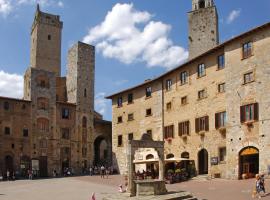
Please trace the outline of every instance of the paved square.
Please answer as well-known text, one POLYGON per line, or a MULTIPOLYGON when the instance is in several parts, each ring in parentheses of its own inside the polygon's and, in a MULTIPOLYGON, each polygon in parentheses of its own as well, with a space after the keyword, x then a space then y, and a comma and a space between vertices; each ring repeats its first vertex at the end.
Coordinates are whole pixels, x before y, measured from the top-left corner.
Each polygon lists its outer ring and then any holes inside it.
MULTIPOLYGON (((83 177, 78 177, 62 178, 38 180, 27 180, 4 182, 0 182, 0 200, 89 200, 93 192, 96 192, 96 200, 101 200, 103 195, 101 194, 110 193, 117 193, 119 184, 124 184, 124 178, 120 176, 111 176, 107 179, 102 179, 98 176, 89 177, 88 175, 83 177)), ((192 192, 198 199, 219 200, 252 200, 251 195, 254 183, 254 180, 236 181, 217 179, 215 179, 210 181, 196 180, 171 185, 167 185, 168 191, 179 191, 183 190, 192 192)), ((266 189, 270 189, 270 180, 266 180, 266 189)), ((270 200, 270 195, 261 199, 270 200)))

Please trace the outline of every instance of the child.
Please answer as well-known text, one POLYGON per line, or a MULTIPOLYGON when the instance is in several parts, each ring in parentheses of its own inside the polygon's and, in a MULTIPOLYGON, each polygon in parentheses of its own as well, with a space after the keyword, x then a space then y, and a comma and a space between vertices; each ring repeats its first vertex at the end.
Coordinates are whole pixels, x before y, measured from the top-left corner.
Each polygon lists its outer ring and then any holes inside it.
POLYGON ((254 199, 257 195, 260 200, 261 198, 260 192, 262 191, 261 186, 261 182, 259 174, 256 174, 255 189, 252 196, 254 199))

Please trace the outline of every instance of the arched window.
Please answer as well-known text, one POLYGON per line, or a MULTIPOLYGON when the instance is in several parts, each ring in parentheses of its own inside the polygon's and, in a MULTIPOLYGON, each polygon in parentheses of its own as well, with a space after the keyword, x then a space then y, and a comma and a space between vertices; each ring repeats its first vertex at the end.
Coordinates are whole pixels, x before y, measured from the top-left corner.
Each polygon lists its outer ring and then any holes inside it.
POLYGON ((174 158, 174 155, 172 154, 168 154, 166 157, 166 159, 169 159, 174 158))
POLYGON ((88 90, 84 89, 84 97, 87 97, 87 91, 88 90))
POLYGON ((205 8, 205 0, 200 0, 199 3, 199 8, 205 8))
POLYGON ((41 110, 48 110, 49 106, 49 99, 43 97, 39 97, 37 100, 38 109, 41 110))
POLYGON ((85 117, 83 117, 82 122, 82 127, 85 128, 87 127, 87 118, 85 117))
POLYGON ((181 158, 189 159, 189 153, 188 152, 184 152, 181 154, 181 158))
POLYGON ((38 119, 37 120, 37 126, 40 131, 44 132, 48 132, 49 130, 49 120, 45 118, 40 118, 38 119))
POLYGON ((146 160, 154 159, 154 156, 152 154, 148 154, 146 157, 146 160))

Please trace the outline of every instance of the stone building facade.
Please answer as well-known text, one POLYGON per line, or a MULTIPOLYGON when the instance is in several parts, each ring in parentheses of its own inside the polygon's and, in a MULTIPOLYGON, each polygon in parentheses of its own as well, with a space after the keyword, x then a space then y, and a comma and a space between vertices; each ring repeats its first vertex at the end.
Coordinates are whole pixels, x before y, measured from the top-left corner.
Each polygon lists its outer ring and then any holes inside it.
MULTIPOLYGON (((180 66, 156 78, 107 97, 112 100, 112 122, 114 163, 119 169, 121 173, 126 173, 127 168, 126 153, 127 141, 131 139, 139 139, 146 132, 151 133, 154 140, 165 140, 165 158, 189 159, 194 161, 197 174, 204 174, 232 179, 251 177, 258 173, 269 173, 270 167, 270 135, 268 131, 270 127, 269 115, 270 97, 268 93, 269 87, 270 60, 268 56, 270 52, 270 22, 235 37, 223 43, 209 49, 207 48, 213 46, 212 33, 198 31, 198 35, 207 34, 199 37, 203 40, 202 44, 211 43, 206 49, 201 49, 202 45, 198 44, 199 52, 192 52, 192 56, 201 53, 180 66)), ((193 3, 193 11, 196 7, 197 11, 205 14, 208 18, 209 13, 205 9, 209 9, 202 6, 197 7, 193 3)), ((145 160, 151 153, 141 150, 140 159, 145 160)), ((204 1, 202 5, 213 5, 214 1, 204 1)), ((213 20, 209 26, 216 27, 217 21, 213 20)), ((192 2, 202 3, 202 0, 192 2)), ((215 12, 215 6, 210 8, 215 12)), ((198 16, 193 20, 198 21, 198 16)), ((205 17, 202 13, 200 17, 205 17)), ((218 35, 215 40, 218 41, 218 35)))
POLYGON ((51 176, 54 169, 58 173, 63 173, 64 169, 71 168, 74 174, 79 174, 94 164, 111 164, 111 122, 103 120, 101 115, 94 110, 95 54, 95 48, 90 45, 78 42, 72 46, 68 53, 67 76, 61 78, 61 37, 63 24, 59 16, 41 12, 38 5, 31 31, 31 42, 30 65, 26 71, 24 77, 24 95, 23 99, 16 99, 5 97, 0 97, 0 171, 4 173, 8 170, 24 176, 29 168, 38 176, 51 176))

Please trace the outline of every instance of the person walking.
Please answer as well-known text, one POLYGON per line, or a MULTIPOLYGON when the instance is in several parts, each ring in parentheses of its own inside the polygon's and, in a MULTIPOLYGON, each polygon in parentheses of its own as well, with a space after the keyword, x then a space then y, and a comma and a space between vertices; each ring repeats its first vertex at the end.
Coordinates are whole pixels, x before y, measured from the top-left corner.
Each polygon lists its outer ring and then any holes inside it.
POLYGON ((28 176, 29 180, 32 180, 33 179, 32 170, 30 168, 28 171, 28 176))
POLYGON ((100 169, 101 177, 102 178, 104 178, 105 171, 105 167, 102 165, 100 169))
POLYGON ((93 176, 93 169, 91 165, 89 169, 90 176, 93 176))
POLYGON ((261 188, 261 184, 260 175, 258 174, 256 174, 255 189, 252 196, 254 198, 259 197, 257 198, 261 199, 261 195, 260 194, 262 190, 261 188))
POLYGON ((264 174, 261 174, 260 179, 261 190, 262 190, 264 194, 266 193, 265 188, 265 181, 264 174))
POLYGON ((10 171, 8 169, 6 173, 7 178, 8 182, 10 179, 10 171))
POLYGON ((107 167, 105 171, 106 173, 106 178, 108 179, 110 172, 109 168, 107 167))

